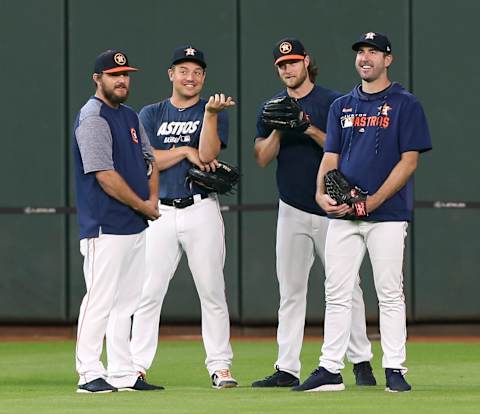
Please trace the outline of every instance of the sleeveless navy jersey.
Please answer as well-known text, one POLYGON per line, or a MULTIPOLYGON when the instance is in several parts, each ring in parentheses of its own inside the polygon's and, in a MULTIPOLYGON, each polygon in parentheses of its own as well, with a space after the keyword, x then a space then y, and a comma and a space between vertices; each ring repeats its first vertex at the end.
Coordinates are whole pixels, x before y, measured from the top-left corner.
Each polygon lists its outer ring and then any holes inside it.
MULTIPOLYGON (((315 200, 316 186, 316 179, 319 166, 323 156, 323 149, 309 135, 299 132, 282 131, 281 136, 280 150, 277 159, 276 179, 280 198, 283 202, 308 213, 320 215, 325 215, 324 211, 318 206, 315 200)), ((327 120, 329 108, 332 102, 342 94, 316 85, 309 94, 297 101, 309 118, 311 123, 322 131, 326 132, 327 120)), ((273 130, 266 126, 261 119, 261 108, 257 115, 257 129, 256 136, 266 138, 273 130)), ((287 96, 287 91, 285 90, 273 97, 287 96)))
MULTIPOLYGON (((141 110, 139 116, 153 147, 159 150, 168 150, 174 147, 187 146, 198 148, 200 135, 203 124, 206 100, 200 99, 198 103, 188 108, 176 108, 171 103, 169 98, 160 102, 146 106, 141 110)), ((182 198, 197 194, 206 194, 202 188, 196 185, 190 185, 186 179, 188 170, 193 166, 186 158, 171 167, 160 172, 159 198, 182 198)), ((221 140, 222 148, 227 147, 228 135, 228 116, 226 111, 220 111, 218 115, 218 134, 221 140)))
POLYGON ((82 108, 78 114, 75 121, 72 144, 75 172, 77 215, 80 231, 80 239, 94 237, 98 237, 99 233, 125 235, 139 233, 147 227, 147 222, 145 218, 126 205, 106 194, 100 186, 95 175, 95 171, 114 169, 119 173, 134 192, 144 200, 149 199, 149 188, 142 146, 139 120, 137 115, 131 108, 121 104, 118 109, 113 109, 96 97, 92 97, 82 108), (101 161, 105 167, 85 169, 82 153, 87 157, 98 159, 109 159, 108 162, 101 161), (77 138, 81 128, 87 128, 81 132, 86 139, 81 153, 77 138), (102 147, 103 154, 97 153, 100 146, 96 144, 97 139, 108 143, 102 147), (93 146, 94 150, 88 147, 93 146))
MULTIPOLYGON (((414 96, 397 83, 393 83, 390 87, 383 91, 375 94, 364 94, 359 85, 351 93, 336 100, 332 105, 329 115, 327 137, 325 151, 340 154, 339 168, 352 183, 373 194, 378 190, 400 159, 403 152, 414 151, 423 152, 432 149, 430 136, 425 115, 421 105, 414 96)), ((413 174, 406 185, 393 196, 367 217, 362 219, 367 221, 411 221, 413 206, 413 174)))

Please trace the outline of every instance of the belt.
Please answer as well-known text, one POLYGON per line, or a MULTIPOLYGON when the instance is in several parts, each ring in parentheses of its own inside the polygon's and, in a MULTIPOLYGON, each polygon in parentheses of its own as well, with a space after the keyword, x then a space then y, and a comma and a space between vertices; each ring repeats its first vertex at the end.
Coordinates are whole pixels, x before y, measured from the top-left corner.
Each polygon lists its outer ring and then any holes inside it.
POLYGON ((208 195, 202 194, 197 194, 192 196, 184 198, 177 198, 173 199, 169 198, 164 198, 159 201, 163 205, 172 206, 181 209, 188 207, 201 200, 209 197, 208 195))

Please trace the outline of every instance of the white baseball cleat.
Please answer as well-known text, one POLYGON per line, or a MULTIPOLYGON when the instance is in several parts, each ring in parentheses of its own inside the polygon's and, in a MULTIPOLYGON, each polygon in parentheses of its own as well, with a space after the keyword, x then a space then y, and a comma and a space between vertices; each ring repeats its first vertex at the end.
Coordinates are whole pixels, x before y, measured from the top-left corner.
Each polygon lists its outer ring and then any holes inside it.
POLYGON ((238 385, 237 381, 233 378, 229 369, 219 369, 221 370, 216 370, 212 376, 212 387, 216 389, 232 388, 238 385))

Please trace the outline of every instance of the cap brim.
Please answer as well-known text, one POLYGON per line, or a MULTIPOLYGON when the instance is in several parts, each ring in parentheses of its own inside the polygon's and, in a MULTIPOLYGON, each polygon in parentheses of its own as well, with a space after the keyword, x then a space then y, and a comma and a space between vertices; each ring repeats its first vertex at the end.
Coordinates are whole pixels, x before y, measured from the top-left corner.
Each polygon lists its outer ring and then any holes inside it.
POLYGON ((275 65, 283 61, 290 60, 304 60, 306 56, 302 55, 298 55, 294 54, 296 55, 285 55, 280 57, 275 61, 275 65))
POLYGON ((102 71, 105 73, 109 73, 126 72, 132 72, 140 70, 137 68, 126 66, 122 66, 124 67, 117 67, 102 71))
POLYGON ((190 58, 190 57, 188 58, 184 58, 178 59, 172 62, 172 65, 178 64, 184 62, 193 62, 199 64, 204 70, 207 66, 206 63, 204 61, 194 58, 190 58))

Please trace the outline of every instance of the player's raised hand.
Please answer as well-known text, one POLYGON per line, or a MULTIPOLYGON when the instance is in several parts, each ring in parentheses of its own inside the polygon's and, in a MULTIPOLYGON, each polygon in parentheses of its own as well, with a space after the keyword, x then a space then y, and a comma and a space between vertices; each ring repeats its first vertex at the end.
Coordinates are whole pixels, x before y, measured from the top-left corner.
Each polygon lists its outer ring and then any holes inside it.
POLYGON ((226 109, 235 105, 235 102, 231 96, 226 97, 223 93, 217 93, 211 96, 210 97, 205 107, 206 111, 212 113, 217 113, 224 109, 226 109))

